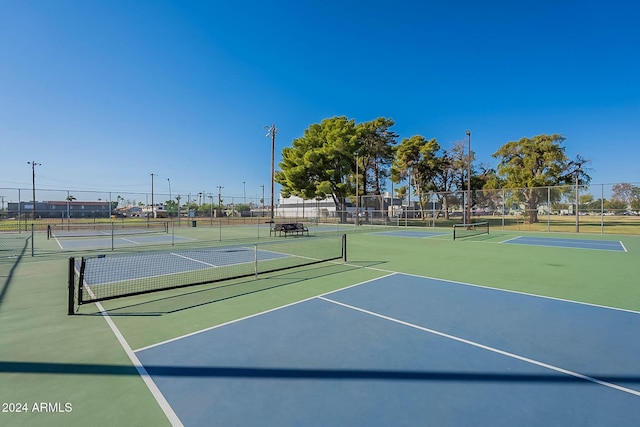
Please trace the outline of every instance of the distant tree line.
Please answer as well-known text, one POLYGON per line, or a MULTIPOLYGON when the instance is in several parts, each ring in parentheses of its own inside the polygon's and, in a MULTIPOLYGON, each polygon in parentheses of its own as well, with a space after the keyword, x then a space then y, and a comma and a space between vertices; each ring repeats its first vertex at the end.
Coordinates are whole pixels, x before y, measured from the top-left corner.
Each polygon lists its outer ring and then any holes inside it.
POLYGON ((420 207, 424 209, 428 195, 437 193, 446 216, 448 199, 441 193, 466 190, 467 171, 470 170, 471 189, 524 188, 518 197, 527 207, 529 222, 538 222, 536 206, 540 201, 539 193, 532 190, 537 187, 571 184, 589 184, 590 178, 584 168, 589 161, 579 155, 573 160, 566 155, 563 145, 565 138, 559 134, 544 134, 509 142, 500 147, 492 156, 499 161, 496 169, 474 163, 474 153, 465 153, 465 140, 453 142, 451 149, 444 149, 436 139, 418 135, 402 138, 391 129, 396 124, 392 119, 381 117, 361 124, 342 116, 336 116, 311 125, 305 130, 302 137, 293 140, 291 146, 282 149, 282 160, 274 178, 282 187, 282 196, 287 197, 293 195, 308 199, 323 199, 330 196, 336 205, 344 212, 346 199, 355 195, 380 195, 386 190, 385 183, 388 179, 397 184, 408 181, 407 185, 396 188, 398 197, 405 197, 408 191, 415 196, 420 207))

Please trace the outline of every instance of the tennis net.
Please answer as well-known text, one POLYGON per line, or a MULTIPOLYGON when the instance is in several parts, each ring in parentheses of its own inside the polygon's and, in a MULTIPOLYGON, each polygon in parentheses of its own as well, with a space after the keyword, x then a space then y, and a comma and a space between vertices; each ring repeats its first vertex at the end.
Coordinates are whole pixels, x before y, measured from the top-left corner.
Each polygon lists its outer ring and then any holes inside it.
POLYGON ((489 234, 489 222, 475 222, 477 223, 461 224, 453 224, 453 240, 470 237, 485 234, 489 234))
POLYGON ((304 237, 291 239, 239 245, 169 251, 142 252, 131 255, 99 255, 78 259, 70 258, 69 273, 69 304, 68 313, 73 314, 77 305, 164 290, 204 284, 268 273, 303 266, 340 259, 346 262, 346 234, 339 235, 304 237))
POLYGON ((129 235, 153 233, 168 233, 169 227, 168 221, 150 221, 148 222, 139 222, 131 223, 121 222, 89 223, 49 224, 47 227, 47 235, 48 239, 55 238, 91 237, 100 236, 129 235))

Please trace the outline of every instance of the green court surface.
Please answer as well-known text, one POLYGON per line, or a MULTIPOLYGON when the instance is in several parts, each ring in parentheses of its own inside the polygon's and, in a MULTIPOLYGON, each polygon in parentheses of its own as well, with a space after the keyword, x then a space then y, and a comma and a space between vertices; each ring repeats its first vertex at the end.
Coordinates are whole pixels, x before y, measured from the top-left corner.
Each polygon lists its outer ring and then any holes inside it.
MULTIPOLYGON (((149 425, 158 426, 171 424, 125 351, 134 350, 217 325, 326 293, 395 272, 399 272, 640 312, 640 237, 611 235, 527 233, 496 231, 490 234, 453 241, 450 233, 419 239, 388 233, 395 228, 367 229, 348 233, 348 263, 337 261, 272 273, 256 278, 251 277, 112 300, 101 303, 110 315, 105 320, 95 304, 82 305, 74 316, 67 315, 67 283, 69 255, 83 256, 82 252, 56 251, 53 241, 44 242, 46 249, 32 257, 28 243, 15 246, 13 252, 0 255, 0 419, 0 425, 13 426, 149 425), (620 241, 624 251, 609 251, 536 245, 512 245, 501 243, 523 235, 549 238, 620 241), (113 322, 122 336, 116 334, 108 322, 113 322)), ((212 240, 222 231, 214 227, 210 229, 183 230, 185 236, 197 239, 210 232, 212 240)), ((237 234, 250 241, 254 230, 237 234)))

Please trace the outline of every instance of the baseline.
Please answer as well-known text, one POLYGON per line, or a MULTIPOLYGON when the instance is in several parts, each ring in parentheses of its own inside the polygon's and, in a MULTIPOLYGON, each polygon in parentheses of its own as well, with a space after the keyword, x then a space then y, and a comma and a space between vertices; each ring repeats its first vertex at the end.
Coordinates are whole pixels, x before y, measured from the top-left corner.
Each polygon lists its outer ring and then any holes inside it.
POLYGON ((553 238, 526 236, 521 236, 501 242, 501 243, 537 246, 556 247, 578 249, 610 251, 627 252, 627 251, 621 241, 595 240, 590 240, 563 238, 553 238))

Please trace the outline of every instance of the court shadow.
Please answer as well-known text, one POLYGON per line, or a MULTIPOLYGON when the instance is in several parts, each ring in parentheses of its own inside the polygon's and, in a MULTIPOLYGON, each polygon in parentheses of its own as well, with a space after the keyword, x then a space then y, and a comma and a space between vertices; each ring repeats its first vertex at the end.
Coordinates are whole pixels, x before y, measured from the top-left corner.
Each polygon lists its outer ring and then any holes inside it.
MULTIPOLYGON (((608 383, 608 385, 623 385, 630 388, 640 386, 640 375, 603 375, 582 373, 578 376, 559 373, 542 373, 538 374, 511 372, 465 372, 394 370, 315 369, 269 368, 210 366, 187 366, 145 365, 144 368, 148 374, 153 376, 172 377, 263 379, 294 379, 404 381, 423 381, 473 383, 481 382, 492 383, 562 384, 579 384, 608 383)), ((126 365, 68 363, 0 361, 0 373, 77 375, 116 376, 136 376, 141 374, 135 366, 126 365)))
MULTIPOLYGON (((360 261, 356 264, 325 264, 307 268, 303 268, 268 274, 264 277, 253 278, 224 284, 216 283, 209 285, 198 285, 190 290, 172 294, 143 301, 115 307, 108 307, 108 316, 158 316, 175 313, 249 295, 294 285, 320 278, 336 275, 368 266, 379 265, 385 261, 360 261)), ((102 315, 98 311, 83 315, 102 315)))
POLYGON ((356 261, 352 261, 354 262, 349 261, 348 264, 351 265, 361 267, 369 268, 379 266, 383 264, 385 264, 389 261, 384 261, 364 260, 360 260, 356 261))
POLYGON ((24 241, 24 243, 17 254, 7 258, 7 260, 15 260, 12 264, 8 271, 1 289, 0 290, 0 307, 2 304, 2 302, 7 292, 12 281, 15 270, 20 262, 26 251, 31 237, 27 237, 24 241))

